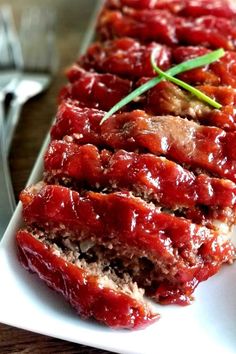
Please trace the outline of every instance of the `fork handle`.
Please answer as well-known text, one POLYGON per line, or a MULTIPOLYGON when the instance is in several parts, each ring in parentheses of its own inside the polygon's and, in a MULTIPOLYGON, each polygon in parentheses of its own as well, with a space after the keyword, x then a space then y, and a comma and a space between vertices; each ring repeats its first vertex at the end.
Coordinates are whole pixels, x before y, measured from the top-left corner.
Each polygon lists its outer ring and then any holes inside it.
POLYGON ((16 127, 19 121, 20 116, 23 104, 24 103, 17 98, 19 97, 14 97, 11 102, 10 104, 9 111, 6 118, 5 131, 5 137, 6 135, 5 144, 5 149, 7 156, 8 156, 16 127))
POLYGON ((1 99, 0 108, 0 239, 1 239, 11 217, 15 207, 15 200, 11 180, 9 169, 5 147, 5 140, 4 123, 3 104, 1 99))

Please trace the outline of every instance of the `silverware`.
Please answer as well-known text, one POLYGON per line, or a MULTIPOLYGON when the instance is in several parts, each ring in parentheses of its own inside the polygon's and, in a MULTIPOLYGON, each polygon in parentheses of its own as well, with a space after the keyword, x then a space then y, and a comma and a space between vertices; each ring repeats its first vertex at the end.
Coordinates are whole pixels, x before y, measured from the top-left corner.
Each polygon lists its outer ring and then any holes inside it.
POLYGON ((0 64, 0 99, 1 109, 4 113, 4 102, 6 95, 8 92, 8 86, 15 78, 20 71, 23 65, 22 61, 22 57, 19 40, 16 33, 14 23, 13 17, 11 9, 8 5, 5 5, 0 8, 0 64))
POLYGON ((4 126, 3 113, 0 107, 0 239, 2 237, 10 219, 15 208, 15 202, 13 190, 10 175, 8 163, 7 158, 5 151, 4 126))
POLYGON ((15 38, 11 31, 8 27, 8 19, 13 27, 12 15, 9 7, 5 7, 0 9, 0 82, 0 239, 1 239, 13 212, 15 207, 15 202, 7 158, 5 148, 4 117, 4 103, 6 92, 5 90, 14 77, 17 72, 17 59, 15 57, 16 52, 11 51, 10 39, 9 34, 11 37, 12 44, 15 38))
POLYGON ((55 33, 54 29, 55 21, 55 16, 53 12, 47 11, 37 8, 31 8, 22 16, 21 27, 19 36, 23 55, 24 65, 22 72, 11 85, 11 93, 13 94, 13 98, 10 104, 9 111, 7 116, 5 133, 6 135, 6 151, 8 154, 15 129, 18 123, 22 107, 29 99, 39 94, 48 87, 53 74, 57 68, 58 58, 55 47, 55 33))

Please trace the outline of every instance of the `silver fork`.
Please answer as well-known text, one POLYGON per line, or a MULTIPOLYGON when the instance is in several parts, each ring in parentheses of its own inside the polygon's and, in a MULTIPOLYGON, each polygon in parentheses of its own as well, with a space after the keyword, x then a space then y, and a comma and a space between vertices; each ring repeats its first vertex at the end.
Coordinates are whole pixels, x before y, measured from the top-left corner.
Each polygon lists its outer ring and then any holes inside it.
POLYGON ((2 107, 0 109, 0 239, 1 239, 13 212, 15 207, 15 202, 13 190, 10 175, 8 163, 7 156, 5 152, 5 146, 4 123, 4 117, 2 107))
POLYGON ((7 116, 5 132, 6 138, 6 152, 9 153, 9 150, 15 129, 18 123, 22 107, 29 99, 39 94, 48 87, 52 77, 52 74, 56 71, 58 62, 58 57, 56 52, 54 27, 55 23, 55 14, 47 10, 46 12, 38 8, 32 8, 24 13, 22 17, 20 32, 20 39, 24 62, 24 67, 22 72, 11 85, 11 91, 13 95, 13 98, 10 104, 9 111, 7 116))
POLYGON ((18 37, 16 33, 12 12, 10 6, 5 5, 0 8, 0 91, 1 93, 0 98, 1 110, 4 112, 3 104, 8 90, 8 86, 21 70, 23 63, 21 49, 18 37))
POLYGON ((10 175, 6 152, 5 151, 4 117, 4 107, 3 103, 5 98, 6 91, 5 90, 7 86, 14 76, 17 71, 16 61, 18 60, 15 56, 16 53, 11 51, 11 46, 9 40, 9 34, 11 33, 12 43, 15 42, 14 31, 8 28, 13 25, 11 12, 9 7, 6 7, 0 10, 0 83, 0 239, 4 232, 14 210, 15 206, 15 201, 10 175))

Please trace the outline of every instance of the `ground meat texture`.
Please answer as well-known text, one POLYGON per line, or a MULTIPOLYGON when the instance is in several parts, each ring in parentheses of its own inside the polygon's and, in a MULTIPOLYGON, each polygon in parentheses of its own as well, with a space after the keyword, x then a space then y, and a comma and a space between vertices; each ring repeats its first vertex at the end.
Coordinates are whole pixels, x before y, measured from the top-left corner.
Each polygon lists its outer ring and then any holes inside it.
POLYGON ((235 102, 236 95, 235 94, 235 89, 227 87, 201 86, 197 88, 201 91, 204 92, 223 105, 222 109, 214 109, 206 103, 194 97, 194 96, 175 85, 167 81, 163 81, 147 92, 146 100, 143 104, 149 114, 156 115, 171 115, 191 119, 204 125, 215 126, 222 129, 234 131, 236 129, 235 102))
MULTIPOLYGON (((202 124, 216 126, 228 130, 235 130, 236 126, 235 120, 235 112, 234 107, 236 103, 236 93, 235 89, 227 86, 202 85, 196 87, 224 106, 219 110, 215 109, 170 82, 163 81, 150 90, 133 102, 123 107, 122 110, 127 111, 132 111, 134 107, 144 109, 151 115, 177 115, 198 121, 202 124)), ((61 99, 69 98, 76 101, 78 105, 82 106, 94 107, 101 109, 110 109, 117 100, 125 97, 125 92, 124 87, 118 86, 113 88, 113 83, 122 79, 112 75, 112 82, 104 81, 104 74, 98 74, 84 71, 79 66, 75 65, 68 72, 69 77, 71 78, 72 84, 67 85, 62 92, 61 99), (87 77, 91 80, 92 84, 87 85, 87 77), (108 96, 111 100, 106 100, 108 96), (77 78, 77 70, 79 75, 77 78)), ((129 91, 128 87, 135 87, 139 86, 150 79, 144 78, 135 83, 128 80, 122 80, 130 84, 125 88, 129 91)))
POLYGON ((167 70, 171 64, 171 51, 168 47, 154 43, 143 45, 131 38, 118 38, 118 39, 101 43, 99 42, 92 44, 83 57, 79 60, 79 64, 86 69, 93 69, 99 72, 108 72, 125 78, 136 79, 145 76, 149 77, 156 75, 151 66, 150 58, 153 50, 155 50, 156 56, 156 64, 163 70, 167 70))
POLYGON ((147 101, 144 105, 148 108, 146 109, 150 114, 159 115, 171 115, 176 116, 187 117, 197 121, 201 121, 211 113, 212 109, 210 106, 196 98, 189 93, 183 90, 179 87, 172 83, 167 81, 163 81, 157 85, 147 93, 147 101))
POLYGON ((128 80, 122 79, 116 76, 109 74, 99 74, 87 72, 76 65, 72 68, 73 74, 73 83, 65 86, 61 91, 60 96, 60 100, 68 98, 76 99, 80 104, 84 106, 108 110, 116 103, 131 92, 132 82, 128 80))
POLYGON ((139 39, 146 42, 155 41, 169 45, 201 45, 213 49, 222 47, 227 50, 235 50, 236 31, 234 30, 235 24, 235 20, 216 17, 211 15, 199 17, 195 19, 189 18, 189 19, 178 17, 165 10, 146 9, 140 10, 124 8, 123 12, 112 10, 104 10, 101 15, 98 24, 98 31, 102 38, 109 39, 116 37, 122 37, 127 36, 139 39))
MULTIPOLYGON (((73 115, 68 123, 71 134, 70 139, 80 143, 91 143, 91 138, 96 137, 98 145, 102 147, 109 147, 115 149, 124 149, 130 151, 140 150, 140 152, 145 151, 158 155, 162 155, 181 164, 189 166, 193 169, 199 168, 221 177, 227 178, 235 182, 236 180, 236 165, 235 132, 229 132, 227 133, 223 130, 215 127, 201 126, 196 123, 179 117, 165 116, 154 117, 148 115, 144 112, 139 110, 128 113, 123 113, 112 116, 107 121, 100 125, 95 114, 96 123, 93 118, 93 111, 89 118, 87 114, 83 118, 83 109, 80 109, 79 120, 81 130, 77 131, 77 114, 73 115)), ((59 123, 56 122, 52 132, 52 138, 60 139, 68 133, 63 130, 63 117, 61 114, 59 123)))
POLYGON ((120 9, 123 7, 130 7, 138 9, 165 9, 175 14, 186 17, 198 17, 206 15, 213 15, 219 17, 232 18, 236 18, 236 8, 234 0, 197 0, 199 1, 193 0, 107 0, 106 5, 107 8, 120 9))
MULTIPOLYGON (((97 193, 89 192, 83 197, 76 192, 63 187, 50 185, 39 187, 35 186, 33 190, 26 190, 20 195, 23 203, 23 215, 28 225, 40 227, 45 232, 55 235, 63 234, 73 240, 83 240, 90 239, 96 243, 109 247, 110 244, 122 258, 122 253, 127 251, 135 257, 142 256, 157 264, 160 274, 159 281, 152 293, 153 297, 160 301, 168 302, 168 298, 164 290, 167 284, 172 295, 178 289, 179 295, 175 295, 175 302, 181 302, 181 296, 185 295, 185 303, 189 298, 197 283, 206 279, 217 272, 223 262, 231 262, 235 256, 234 248, 228 240, 224 240, 220 235, 204 227, 196 225, 184 219, 160 212, 157 208, 127 194, 115 193, 108 195, 97 193)), ((174 302, 171 295, 169 302, 174 302)))
POLYGON ((38 275, 48 286, 64 296, 67 301, 75 308, 79 315, 85 318, 92 317, 101 322, 113 328, 137 328, 144 327, 158 319, 158 315, 152 312, 148 305, 141 298, 135 298, 136 293, 127 293, 115 284, 111 287, 109 283, 114 283, 111 279, 107 285, 106 275, 96 273, 84 262, 77 261, 77 264, 72 263, 63 255, 63 251, 54 248, 53 244, 44 242, 28 230, 21 230, 17 232, 16 240, 21 262, 25 268, 38 275))
POLYGON ((75 181, 81 186, 86 185, 88 189, 93 188, 115 190, 123 190, 131 191, 142 196, 148 200, 153 200, 168 208, 176 209, 182 207, 193 207, 197 205, 202 205, 216 207, 233 207, 236 202, 236 185, 232 182, 228 180, 213 178, 203 175, 196 176, 179 165, 162 157, 158 157, 150 154, 140 154, 123 150, 112 153, 106 149, 101 151, 95 146, 90 144, 81 146, 63 141, 57 141, 55 140, 51 142, 45 155, 44 162, 45 171, 49 179, 57 180, 61 181, 71 179, 75 181))
POLYGON ((211 231, 192 224, 188 221, 171 215, 163 213, 152 205, 145 202, 126 193, 114 193, 108 194, 89 192, 82 196, 77 192, 73 191, 68 188, 55 185, 37 185, 33 188, 27 189, 22 192, 20 197, 24 208, 23 214, 26 222, 30 225, 35 223, 51 230, 62 223, 68 227, 74 234, 79 236, 82 230, 85 238, 89 236, 94 236, 109 240, 116 238, 127 245, 143 249, 157 256, 168 254, 171 257, 172 252, 171 247, 165 249, 165 240, 171 239, 172 244, 178 247, 185 245, 191 245, 192 241, 196 242, 196 245, 200 244, 206 239, 211 236, 211 231))
POLYGON ((189 166, 202 168, 211 173, 236 181, 236 157, 234 145, 235 145, 235 132, 231 133, 227 133, 219 128, 202 126, 182 118, 170 116, 150 117, 143 115, 140 111, 129 113, 124 113, 108 120, 101 126, 101 135, 106 143, 114 148, 122 148, 130 150, 140 149, 144 149, 156 155, 163 155, 180 163, 189 165, 189 166))
POLYGON ((79 191, 90 189, 101 191, 129 191, 147 201, 151 201, 163 208, 170 208, 177 216, 185 216, 195 223, 202 224, 214 229, 224 229, 224 233, 228 233, 235 220, 235 209, 236 191, 235 186, 231 181, 212 178, 205 175, 194 176, 191 172, 168 160, 149 154, 138 154, 121 150, 113 154, 106 150, 99 151, 95 146, 89 144, 81 146, 63 141, 52 141, 45 156, 45 182, 50 183, 61 184, 79 191))

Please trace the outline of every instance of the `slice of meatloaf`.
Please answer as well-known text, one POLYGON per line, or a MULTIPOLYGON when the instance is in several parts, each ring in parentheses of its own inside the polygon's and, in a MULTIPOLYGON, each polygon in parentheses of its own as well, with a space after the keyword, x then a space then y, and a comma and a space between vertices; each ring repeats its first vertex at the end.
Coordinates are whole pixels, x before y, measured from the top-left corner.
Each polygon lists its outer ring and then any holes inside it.
POLYGON ((223 107, 220 109, 215 109, 179 87, 167 81, 163 81, 147 92, 145 100, 142 105, 150 115, 170 115, 177 116, 198 122, 203 125, 215 126, 225 130, 232 131, 236 130, 236 116, 234 106, 235 108, 236 95, 235 89, 228 87, 217 86, 219 87, 207 85, 196 87, 201 91, 221 103, 223 107))
POLYGON ((137 9, 164 9, 169 11, 180 16, 189 17, 197 17, 207 15, 213 15, 219 17, 232 18, 236 18, 236 8, 234 0, 195 0, 106 0, 106 7, 113 9, 118 9, 122 10, 123 7, 129 7, 137 9))
POLYGON ((151 201, 163 208, 168 208, 179 215, 190 217, 193 222, 205 224, 214 228, 220 226, 229 229, 231 225, 235 223, 236 185, 228 180, 212 178, 202 174, 197 176, 175 163, 164 158, 149 154, 141 154, 119 150, 115 153, 105 150, 100 151, 96 146, 89 144, 80 146, 76 144, 63 141, 53 140, 49 146, 44 158, 45 178, 46 182, 69 186, 78 191, 91 189, 104 192, 119 191, 129 191, 147 201, 151 201))
POLYGON ((112 269, 116 270, 116 274, 127 272, 138 285, 146 290, 147 294, 160 302, 167 303, 189 303, 191 295, 198 283, 206 279, 217 272, 223 263, 232 262, 235 256, 235 251, 233 245, 224 235, 199 225, 194 224, 185 219, 163 212, 158 208, 126 193, 115 193, 107 194, 88 192, 83 195, 64 187, 52 185, 40 185, 25 190, 21 194, 21 200, 23 204, 23 216, 28 226, 42 230, 44 234, 51 235, 52 241, 58 245, 66 243, 70 245, 73 249, 82 243, 85 248, 86 257, 105 260, 112 269))
POLYGON ((115 104, 131 92, 132 88, 132 82, 129 80, 123 79, 111 74, 99 74, 92 72, 86 71, 76 65, 74 65, 70 72, 73 78, 73 84, 67 84, 61 91, 59 99, 72 98, 77 100, 85 107, 89 107, 98 108, 104 110, 108 110, 115 104))
POLYGON ((143 299, 143 291, 137 287, 128 274, 124 274, 123 277, 116 275, 114 271, 108 268, 102 259, 96 262, 96 263, 84 256, 82 251, 78 246, 74 247, 66 241, 58 243, 51 235, 36 229, 26 229, 18 231, 16 238, 20 261, 26 269, 38 275, 48 286, 64 296, 64 297, 78 313, 82 318, 93 318, 113 328, 138 328, 146 326, 160 317, 152 311, 149 306, 143 299))
POLYGON ((100 16, 98 23, 98 31, 102 39, 112 39, 116 37, 123 37, 127 36, 135 38, 145 42, 155 41, 169 45, 180 45, 203 46, 214 49, 223 47, 226 50, 235 50, 235 41, 236 37, 235 24, 235 19, 231 19, 210 15, 193 18, 184 18, 173 14, 167 10, 147 9, 140 10, 129 8, 123 8, 124 11, 104 9, 100 16))
MULTIPOLYGON (((88 71, 92 69, 101 73, 109 73, 133 80, 139 79, 143 77, 152 77, 156 75, 151 66, 150 57, 154 49, 155 55, 156 63, 162 70, 166 70, 180 63, 206 54, 212 52, 205 47, 191 46, 180 46, 172 48, 155 42, 144 44, 132 38, 127 37, 101 42, 97 42, 91 45, 86 52, 77 62, 88 71)), ((226 51, 224 56, 211 64, 198 68, 190 70, 178 75, 182 80, 195 86, 199 85, 226 86, 236 87, 236 53, 233 51, 226 51)), ((76 77, 75 67, 73 66, 66 72, 71 81, 76 77)))
MULTIPOLYGON (((229 130, 235 130, 236 124, 235 111, 234 107, 236 103, 236 92, 234 87, 228 86, 218 86, 219 82, 215 82, 206 77, 205 72, 212 77, 210 73, 210 69, 205 68, 204 75, 198 72, 193 71, 189 72, 189 81, 194 81, 191 79, 195 76, 196 82, 202 82, 205 84, 195 87, 222 105, 222 109, 215 109, 179 87, 167 81, 163 81, 132 102, 122 108, 122 111, 131 111, 135 108, 144 109, 149 115, 173 115, 182 117, 197 121, 204 125, 210 125, 229 130), (198 75, 202 76, 202 80, 198 79, 198 75), (208 83, 213 81, 213 85, 208 83), (203 77, 206 79, 204 83, 203 77)), ((150 78, 143 77, 137 81, 126 80, 112 74, 99 74, 94 72, 86 71, 76 64, 68 70, 68 76, 71 82, 62 89, 60 97, 61 102, 65 99, 73 100, 82 107, 88 107, 97 108, 103 110, 108 110, 121 99, 131 92, 132 87, 136 88, 147 82, 150 78)), ((230 72, 226 76, 233 78, 230 72)), ((123 67, 123 61, 119 64, 123 67)))
POLYGON ((91 45, 88 49, 85 55, 82 56, 78 61, 79 64, 87 70, 93 69, 93 70, 104 73, 104 72, 113 74, 133 80, 138 79, 144 76, 148 77, 157 76, 152 68, 150 58, 154 49, 155 51, 155 57, 157 65, 163 70, 167 70, 171 65, 171 58, 172 54, 171 49, 166 46, 156 43, 152 43, 145 45, 142 44, 136 40, 126 37, 128 38, 118 38, 113 41, 97 42, 91 45))
POLYGON ((161 116, 153 117, 140 110, 114 115, 101 125, 99 121, 99 114, 95 111, 85 109, 87 114, 83 114, 83 108, 75 107, 66 104, 66 115, 64 115, 64 104, 58 114, 59 118, 52 129, 52 139, 61 139, 67 135, 70 135, 70 140, 75 141, 80 144, 85 143, 93 143, 95 139, 98 146, 103 147, 108 147, 114 149, 123 149, 130 151, 149 152, 158 156, 164 156, 194 170, 198 169, 202 169, 210 174, 236 181, 236 132, 227 132, 216 127, 202 126, 192 121, 178 117, 170 116, 161 116), (73 109, 69 120, 67 119, 69 110, 73 109), (67 130, 63 130, 66 125, 67 130))

